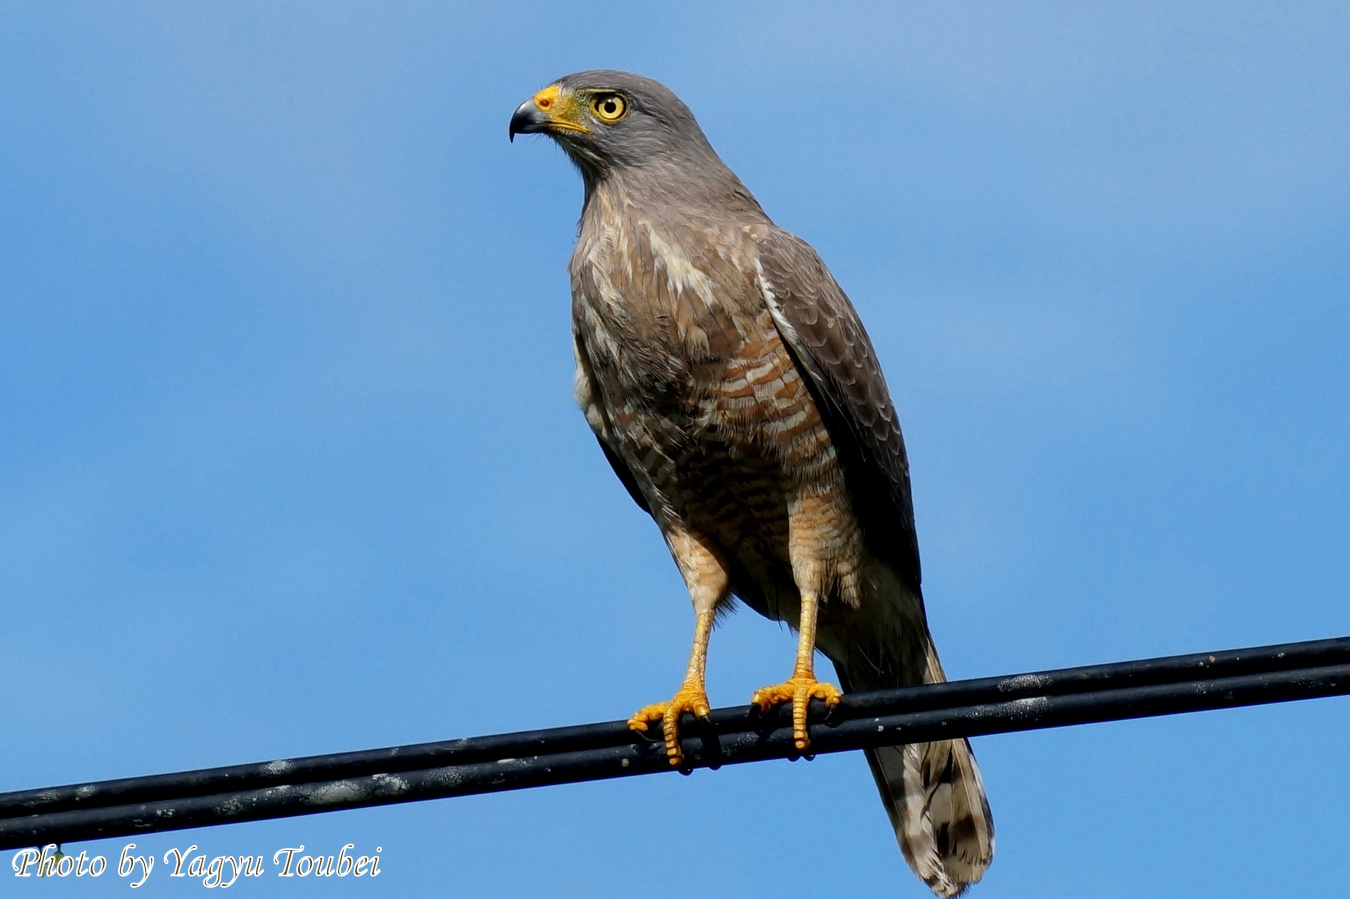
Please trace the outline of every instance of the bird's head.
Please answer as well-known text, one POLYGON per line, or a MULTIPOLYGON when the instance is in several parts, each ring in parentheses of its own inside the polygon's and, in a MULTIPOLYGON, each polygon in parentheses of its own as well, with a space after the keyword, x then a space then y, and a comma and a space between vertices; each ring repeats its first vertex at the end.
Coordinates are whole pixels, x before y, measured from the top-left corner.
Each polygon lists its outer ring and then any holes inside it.
POLYGON ((625 169, 679 167, 690 162, 701 163, 705 170, 711 159, 719 169, 723 167, 687 106, 662 84, 638 75, 615 71, 586 71, 563 77, 521 104, 511 118, 508 134, 545 133, 555 140, 577 164, 588 182, 625 169))

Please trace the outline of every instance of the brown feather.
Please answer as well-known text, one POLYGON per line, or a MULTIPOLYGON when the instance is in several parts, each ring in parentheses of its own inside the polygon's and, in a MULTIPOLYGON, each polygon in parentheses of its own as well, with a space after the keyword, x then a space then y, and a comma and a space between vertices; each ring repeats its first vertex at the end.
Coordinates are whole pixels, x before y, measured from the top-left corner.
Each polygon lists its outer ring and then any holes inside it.
MULTIPOLYGON (((602 71, 571 75, 557 83, 561 92, 620 91, 631 110, 620 122, 551 132, 581 170, 586 193, 571 270, 578 403, 625 487, 658 524, 698 611, 725 606, 734 594, 763 615, 797 626, 804 594, 819 599, 817 645, 835 663, 844 690, 879 689, 944 679, 927 627, 906 455, 899 422, 871 342, 846 295, 808 244, 774 226, 750 193, 716 155, 686 107, 664 87, 640 76, 602 71)), ((981 877, 993 853, 993 824, 970 746, 964 740, 874 749, 867 756, 908 864, 941 896, 953 896, 981 877)), ((516 114, 532 131, 540 116, 527 103, 516 114)))

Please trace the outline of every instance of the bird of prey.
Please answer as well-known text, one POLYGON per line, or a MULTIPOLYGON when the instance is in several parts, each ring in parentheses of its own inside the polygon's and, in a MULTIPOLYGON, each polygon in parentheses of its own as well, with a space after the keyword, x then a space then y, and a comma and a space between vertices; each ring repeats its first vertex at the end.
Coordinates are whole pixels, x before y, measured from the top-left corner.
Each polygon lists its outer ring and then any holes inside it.
MULTIPOLYGON (((610 464, 639 506, 653 517, 687 586, 695 612, 694 641, 687 672, 673 699, 640 709, 628 723, 638 731, 660 721, 670 763, 680 763, 679 716, 710 714, 703 673, 714 617, 737 598, 764 616, 789 623, 799 633, 795 664, 788 681, 758 690, 751 701, 765 709, 790 701, 796 747, 808 748, 807 711, 811 698, 838 704, 840 690, 815 678, 813 662, 817 647, 832 661, 845 692, 944 681, 922 601, 908 465, 898 420, 872 345, 851 303, 811 246, 775 225, 711 146, 688 108, 667 87, 645 77, 616 71, 586 71, 563 77, 521 104, 510 120, 509 134, 544 133, 556 141, 580 170, 585 200, 570 266, 577 399, 610 464)), ((993 853, 993 824, 977 765, 966 739, 867 750, 867 757, 906 861, 938 896, 955 896, 984 874, 993 853)))

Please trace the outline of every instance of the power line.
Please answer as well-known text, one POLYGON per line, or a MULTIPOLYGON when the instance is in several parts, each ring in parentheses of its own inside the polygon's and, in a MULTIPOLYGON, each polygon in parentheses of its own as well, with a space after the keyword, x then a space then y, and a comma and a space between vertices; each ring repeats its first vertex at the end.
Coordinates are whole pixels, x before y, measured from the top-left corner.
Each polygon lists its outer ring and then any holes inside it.
MULTIPOLYGON (((661 742, 629 731, 623 722, 609 722, 55 787, 0 794, 0 850, 310 814, 354 808, 671 771, 661 742)), ((1169 657, 847 695, 829 714, 816 702, 810 730, 812 755, 867 747, 1083 724, 1350 694, 1350 637, 1169 657)), ((763 716, 753 707, 717 709, 706 723, 687 716, 682 727, 685 770, 798 756, 786 707, 763 716)))

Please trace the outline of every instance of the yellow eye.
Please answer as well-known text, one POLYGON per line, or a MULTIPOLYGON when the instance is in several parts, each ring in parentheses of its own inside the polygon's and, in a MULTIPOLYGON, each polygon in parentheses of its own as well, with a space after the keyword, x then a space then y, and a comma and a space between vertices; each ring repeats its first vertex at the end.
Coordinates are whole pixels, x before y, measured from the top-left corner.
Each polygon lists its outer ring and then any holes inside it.
POLYGON ((618 122, 626 116, 628 109, 628 103, 622 95, 615 93, 603 93, 595 96, 591 102, 591 107, 597 118, 604 123, 611 124, 618 122))

